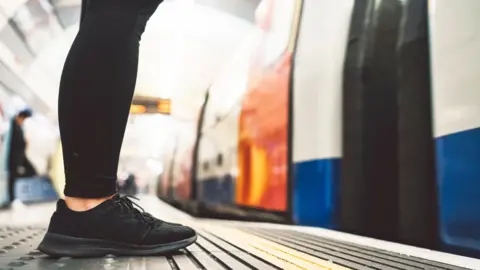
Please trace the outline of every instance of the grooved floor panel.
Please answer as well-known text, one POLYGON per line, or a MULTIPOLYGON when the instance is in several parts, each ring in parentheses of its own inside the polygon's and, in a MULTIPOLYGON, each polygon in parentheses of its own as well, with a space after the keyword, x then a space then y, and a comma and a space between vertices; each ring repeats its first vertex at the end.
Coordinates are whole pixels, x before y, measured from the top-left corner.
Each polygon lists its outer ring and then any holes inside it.
MULTIPOLYGON (((258 269, 262 270, 295 269, 311 270, 322 269, 369 269, 392 270, 430 269, 449 270, 480 269, 479 267, 465 268, 426 259, 420 256, 410 256, 365 245, 321 236, 299 230, 293 230, 294 227, 272 225, 268 227, 250 223, 229 222, 195 219, 165 205, 158 200, 150 200, 150 205, 141 204, 155 216, 170 217, 170 221, 177 221, 195 228, 199 235, 197 242, 184 250, 174 253, 148 257, 122 257, 108 256, 100 258, 80 259, 65 258, 55 259, 47 257, 36 249, 46 231, 47 221, 35 220, 36 225, 28 226, 23 223, 9 226, 1 225, 9 220, 4 218, 20 215, 25 209, 12 213, 0 212, 0 270, 22 270, 64 269, 73 270, 96 269, 113 270, 117 269, 136 270, 150 269, 197 270, 243 270, 258 269)), ((42 206, 44 219, 48 219, 53 208, 42 206)), ((467 265, 475 265, 476 259, 465 258, 474 262, 467 265)))
POLYGON ((202 269, 208 270, 223 269, 247 270, 252 269, 268 270, 285 269, 407 269, 418 269, 460 270, 464 268, 387 252, 336 241, 302 233, 280 230, 234 228, 228 229, 232 232, 244 233, 252 236, 251 240, 244 235, 241 241, 237 238, 229 239, 222 238, 222 232, 218 233, 218 228, 210 230, 203 228, 197 228, 199 235, 198 242, 182 251, 162 256, 142 257, 121 257, 107 256, 102 258, 82 259, 61 258, 57 259, 48 258, 36 249, 45 232, 45 228, 31 227, 18 227, 0 228, 0 270, 33 269, 169 269, 193 270, 202 269), (285 261, 277 260, 275 256, 270 254, 276 252, 283 253, 285 261), (304 259, 307 255, 318 258, 320 262, 310 259, 304 259), (259 252, 250 252, 248 247, 256 247, 259 252), (296 256, 288 257, 294 251, 298 251, 296 256), (281 245, 277 247, 268 243, 275 243, 281 245), (255 243, 258 236, 258 242, 266 245, 255 243))
POLYGON ((378 249, 374 249, 349 243, 337 241, 312 235, 303 233, 282 230, 248 229, 247 231, 253 234, 260 235, 275 242, 279 243, 285 246, 293 246, 300 250, 302 250, 306 253, 316 253, 323 257, 336 262, 341 265, 346 264, 355 268, 360 268, 367 265, 375 269, 427 269, 450 270, 460 270, 469 269, 451 265, 445 264, 405 255, 397 253, 388 252, 378 249))

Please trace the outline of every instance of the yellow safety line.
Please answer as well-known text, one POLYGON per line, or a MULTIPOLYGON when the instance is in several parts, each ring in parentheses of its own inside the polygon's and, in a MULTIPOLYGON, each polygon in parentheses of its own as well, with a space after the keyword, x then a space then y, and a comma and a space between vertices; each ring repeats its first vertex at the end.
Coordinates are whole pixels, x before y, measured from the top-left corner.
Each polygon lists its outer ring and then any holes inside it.
MULTIPOLYGON (((318 267, 313 267, 309 264, 302 261, 292 260, 284 255, 277 252, 277 251, 262 247, 252 244, 255 240, 250 238, 252 237, 246 236, 242 233, 237 231, 229 232, 230 230, 225 231, 220 229, 215 229, 215 234, 222 237, 227 239, 234 244, 248 252, 256 255, 283 269, 296 269, 309 270, 318 269, 318 267)), ((321 268, 322 270, 325 268, 321 268)))
POLYGON ((326 266, 322 263, 326 263, 322 261, 321 264, 317 263, 306 258, 305 257, 290 253, 289 252, 279 248, 275 247, 272 246, 265 243, 261 243, 264 248, 266 247, 276 251, 280 254, 279 255, 288 255, 296 259, 301 260, 306 262, 320 267, 323 269, 331 269, 331 266, 326 266))
POLYGON ((305 269, 310 270, 309 266, 305 265, 300 265, 290 261, 281 256, 276 255, 275 252, 271 252, 262 248, 251 245, 252 240, 249 240, 242 235, 242 232, 238 232, 236 231, 232 233, 218 228, 214 228, 214 229, 210 226, 205 226, 206 230, 233 243, 237 246, 250 253, 258 256, 283 269, 305 269))
POLYGON ((251 249, 247 247, 247 248, 244 247, 245 250, 249 252, 265 259, 265 255, 272 257, 269 261, 268 259, 266 260, 277 266, 281 266, 284 269, 296 269, 309 270, 309 269, 300 265, 296 264, 295 263, 271 253, 263 249, 261 249, 251 245, 247 245, 250 247, 254 249, 254 250, 251 249))
MULTIPOLYGON (((265 239, 255 236, 258 241, 259 245, 264 249, 269 249, 277 252, 278 256, 287 256, 293 257, 289 259, 292 259, 302 261, 308 264, 315 266, 316 268, 327 269, 346 269, 336 265, 331 262, 325 261, 304 253, 293 249, 291 249, 265 239)), ((308 268, 311 269, 311 266, 308 268)))
POLYGON ((290 262, 302 268, 313 269, 332 269, 331 266, 333 265, 326 265, 326 262, 317 258, 311 256, 286 247, 280 245, 265 239, 252 235, 241 232, 242 238, 248 240, 248 245, 258 249, 269 251, 269 253, 273 255, 278 258, 285 258, 290 262))
POLYGON ((337 270, 342 270, 349 269, 342 266, 337 265, 332 262, 323 260, 310 255, 281 245, 254 235, 235 229, 209 225, 205 225, 204 229, 218 236, 228 240, 234 244, 249 252, 258 256, 284 269, 305 269, 310 270, 319 269, 323 270, 328 269, 337 270))

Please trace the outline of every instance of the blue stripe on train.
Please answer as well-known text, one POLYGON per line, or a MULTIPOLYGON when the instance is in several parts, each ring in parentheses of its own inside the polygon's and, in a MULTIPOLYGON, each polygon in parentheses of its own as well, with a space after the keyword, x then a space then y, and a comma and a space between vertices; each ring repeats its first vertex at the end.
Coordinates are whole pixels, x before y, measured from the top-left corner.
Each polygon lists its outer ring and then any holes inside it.
POLYGON ((448 246, 467 248, 480 251, 480 128, 465 131, 441 137, 436 139, 437 157, 437 171, 440 211, 440 231, 442 241, 448 246))
POLYGON ((294 220, 298 225, 315 226, 334 229, 338 226, 335 218, 338 211, 339 186, 340 168, 340 158, 335 159, 325 159, 300 162, 294 164, 294 183, 293 202, 294 220))
MULTIPOLYGON (((340 173, 340 158, 334 159, 326 159, 301 162, 294 164, 294 181, 293 201, 294 220, 298 225, 317 226, 335 229, 337 225, 335 218, 338 208, 338 189, 340 173)), ((214 204, 230 204, 234 203, 235 189, 235 182, 231 177, 226 176, 221 179, 214 177, 202 180, 197 182, 198 186, 197 198, 201 201, 214 204)))

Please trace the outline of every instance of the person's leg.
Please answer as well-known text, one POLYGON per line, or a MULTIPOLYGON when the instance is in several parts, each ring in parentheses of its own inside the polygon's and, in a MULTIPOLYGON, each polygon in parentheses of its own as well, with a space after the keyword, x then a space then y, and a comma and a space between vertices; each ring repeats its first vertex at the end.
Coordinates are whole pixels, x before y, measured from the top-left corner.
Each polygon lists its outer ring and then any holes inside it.
POLYGON ((84 20, 86 13, 87 5, 88 5, 87 1, 89 0, 81 0, 81 5, 80 22, 80 26, 81 24, 84 20))
POLYGON ((139 39, 135 32, 139 13, 143 0, 90 0, 82 25, 67 57, 61 79, 58 105, 59 121, 64 159, 66 179, 65 196, 79 198, 98 198, 112 196, 116 191, 116 178, 119 155, 136 81, 138 60, 139 39))
POLYGON ((24 170, 23 177, 31 177, 39 175, 35 167, 27 157, 25 157, 23 164, 24 170))
POLYGON ((15 177, 11 174, 9 172, 8 181, 8 186, 9 204, 10 204, 14 201, 15 197, 14 191, 15 177))
POLYGON ((92 256, 101 256, 109 254, 130 255, 146 255, 175 250, 192 244, 196 238, 196 233, 190 228, 157 220, 150 215, 135 208, 134 204, 129 198, 116 195, 116 178, 119 155, 135 86, 137 73, 139 42, 147 21, 162 0, 89 0, 79 31, 66 60, 60 84, 59 103, 59 120, 66 176, 65 201, 61 200, 57 203, 57 211, 53 214, 47 234, 38 249, 48 255, 73 257, 92 256))

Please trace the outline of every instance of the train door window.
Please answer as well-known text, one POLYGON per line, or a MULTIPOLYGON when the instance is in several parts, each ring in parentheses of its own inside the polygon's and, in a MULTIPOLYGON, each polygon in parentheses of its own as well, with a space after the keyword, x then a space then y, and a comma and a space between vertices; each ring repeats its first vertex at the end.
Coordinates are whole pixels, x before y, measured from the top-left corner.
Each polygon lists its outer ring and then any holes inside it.
POLYGON ((480 19, 477 15, 480 10, 480 1, 473 0, 465 1, 438 1, 431 1, 429 10, 430 16, 431 50, 433 93, 435 120, 435 136, 439 137, 457 132, 480 127, 480 92, 479 88, 480 69, 478 63, 480 56, 480 19))
POLYGON ((220 152, 217 156, 217 164, 218 166, 222 166, 223 164, 223 156, 220 152))
POLYGON ((267 22, 268 27, 264 30, 265 34, 257 52, 257 60, 261 66, 268 66, 274 63, 286 50, 290 41, 297 2, 299 0, 270 0, 272 5, 267 5, 267 9, 272 8, 264 12, 263 16, 266 17, 262 19, 267 22))
POLYGON ((203 164, 203 169, 204 171, 208 171, 209 169, 209 165, 208 161, 205 161, 203 164))

